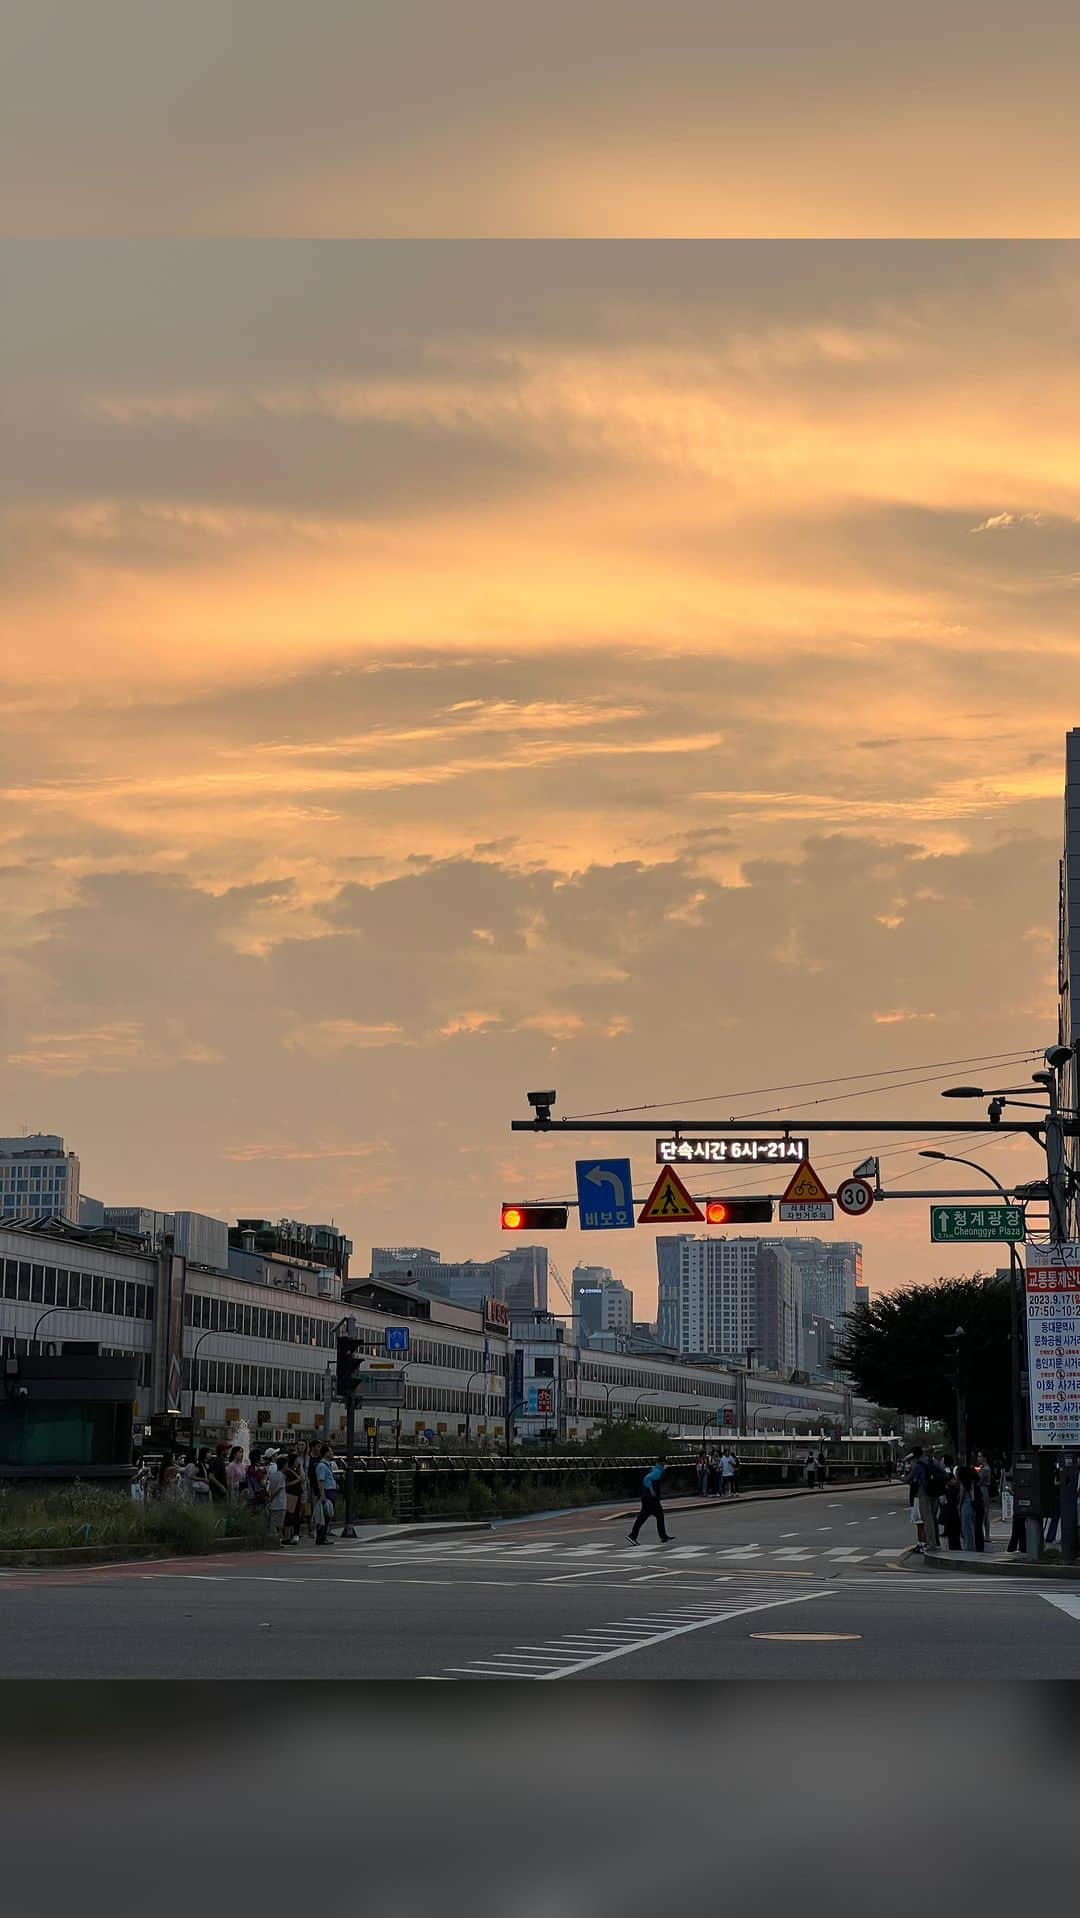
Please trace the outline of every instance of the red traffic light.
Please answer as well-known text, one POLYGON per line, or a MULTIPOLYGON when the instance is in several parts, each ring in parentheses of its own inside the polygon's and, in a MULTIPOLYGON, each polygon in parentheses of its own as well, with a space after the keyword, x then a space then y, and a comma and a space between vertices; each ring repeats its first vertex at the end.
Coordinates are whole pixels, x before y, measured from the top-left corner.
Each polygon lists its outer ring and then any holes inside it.
POLYGON ((706 1224, 713 1225, 771 1222, 773 1215, 773 1205, 771 1200, 759 1198, 732 1198, 728 1199, 708 1199, 703 1202, 706 1224))
POLYGON ((505 1203, 501 1207, 501 1226, 503 1230, 515 1231, 528 1230, 546 1231, 566 1229, 569 1209, 565 1206, 545 1206, 505 1203))

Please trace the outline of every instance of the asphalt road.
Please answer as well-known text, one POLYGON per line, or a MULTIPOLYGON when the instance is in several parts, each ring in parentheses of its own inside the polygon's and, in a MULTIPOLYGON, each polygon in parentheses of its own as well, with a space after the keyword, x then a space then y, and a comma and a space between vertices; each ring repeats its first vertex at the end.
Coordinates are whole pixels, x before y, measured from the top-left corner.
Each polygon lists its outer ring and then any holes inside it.
POLYGON ((505 1525, 493 1532, 297 1547, 275 1553, 115 1567, 0 1572, 0 1676, 11 1678, 376 1678, 485 1683, 505 1677, 549 1682, 636 1679, 1080 1678, 1080 1586, 903 1569, 912 1537, 904 1488, 830 1492, 672 1512, 673 1543, 661 1548, 651 1525, 636 1548, 626 1542, 627 1519, 605 1510, 505 1525))

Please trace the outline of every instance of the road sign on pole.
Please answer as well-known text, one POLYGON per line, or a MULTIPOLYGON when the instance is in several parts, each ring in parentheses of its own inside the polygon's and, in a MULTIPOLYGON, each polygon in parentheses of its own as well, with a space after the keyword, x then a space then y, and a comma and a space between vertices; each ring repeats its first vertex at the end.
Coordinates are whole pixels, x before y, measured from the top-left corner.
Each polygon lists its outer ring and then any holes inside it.
POLYGON ((660 1174, 638 1217, 638 1224, 667 1224, 696 1222, 704 1223, 704 1216, 700 1208, 672 1167, 666 1166, 660 1174))
POLYGON ((1046 1246, 1028 1244, 1025 1249, 1025 1277, 1030 1421, 1032 1445, 1080 1446, 1080 1244, 1057 1243, 1046 1246))
POLYGON ((586 1230, 633 1229, 634 1223, 631 1164, 629 1158, 575 1162, 579 1212, 579 1229, 586 1230))
POLYGON ((990 1204, 976 1207, 941 1204, 930 1207, 931 1243, 967 1243, 972 1242, 1015 1243, 1023 1240, 1025 1235, 1025 1214, 1023 1205, 990 1204))
POLYGON ((870 1210, 874 1203, 874 1191, 865 1179, 853 1175, 841 1183, 836 1192, 836 1202, 842 1211, 852 1216, 861 1216, 870 1210))
POLYGON ((808 1160, 798 1167, 784 1192, 779 1209, 779 1220, 786 1222, 824 1222, 834 1219, 833 1203, 819 1177, 808 1160))

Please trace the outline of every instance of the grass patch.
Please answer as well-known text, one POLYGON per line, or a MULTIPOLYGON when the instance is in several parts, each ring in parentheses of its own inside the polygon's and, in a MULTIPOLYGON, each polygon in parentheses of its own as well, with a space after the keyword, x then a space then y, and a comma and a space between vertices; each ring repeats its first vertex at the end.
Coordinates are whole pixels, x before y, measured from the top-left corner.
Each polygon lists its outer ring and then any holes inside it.
POLYGON ((151 1547, 177 1554, 205 1553, 222 1537, 265 1536, 266 1523, 243 1508, 217 1504, 198 1506, 170 1498, 138 1504, 125 1490, 75 1483, 47 1490, 0 1489, 0 1550, 28 1550, 134 1546, 151 1547))

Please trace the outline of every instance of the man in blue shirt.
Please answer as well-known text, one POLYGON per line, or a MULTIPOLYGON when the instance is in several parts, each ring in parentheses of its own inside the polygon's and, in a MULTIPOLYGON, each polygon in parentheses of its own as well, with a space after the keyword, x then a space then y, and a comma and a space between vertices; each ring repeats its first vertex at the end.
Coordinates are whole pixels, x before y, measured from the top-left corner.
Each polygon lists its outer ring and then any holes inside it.
POLYGON ((667 1544, 671 1540, 666 1528, 665 1517, 658 1489, 665 1470, 664 1460, 657 1460, 643 1477, 641 1496, 641 1509, 628 1536, 630 1542, 636 1545, 642 1525, 651 1517, 655 1519, 661 1543, 667 1544))

